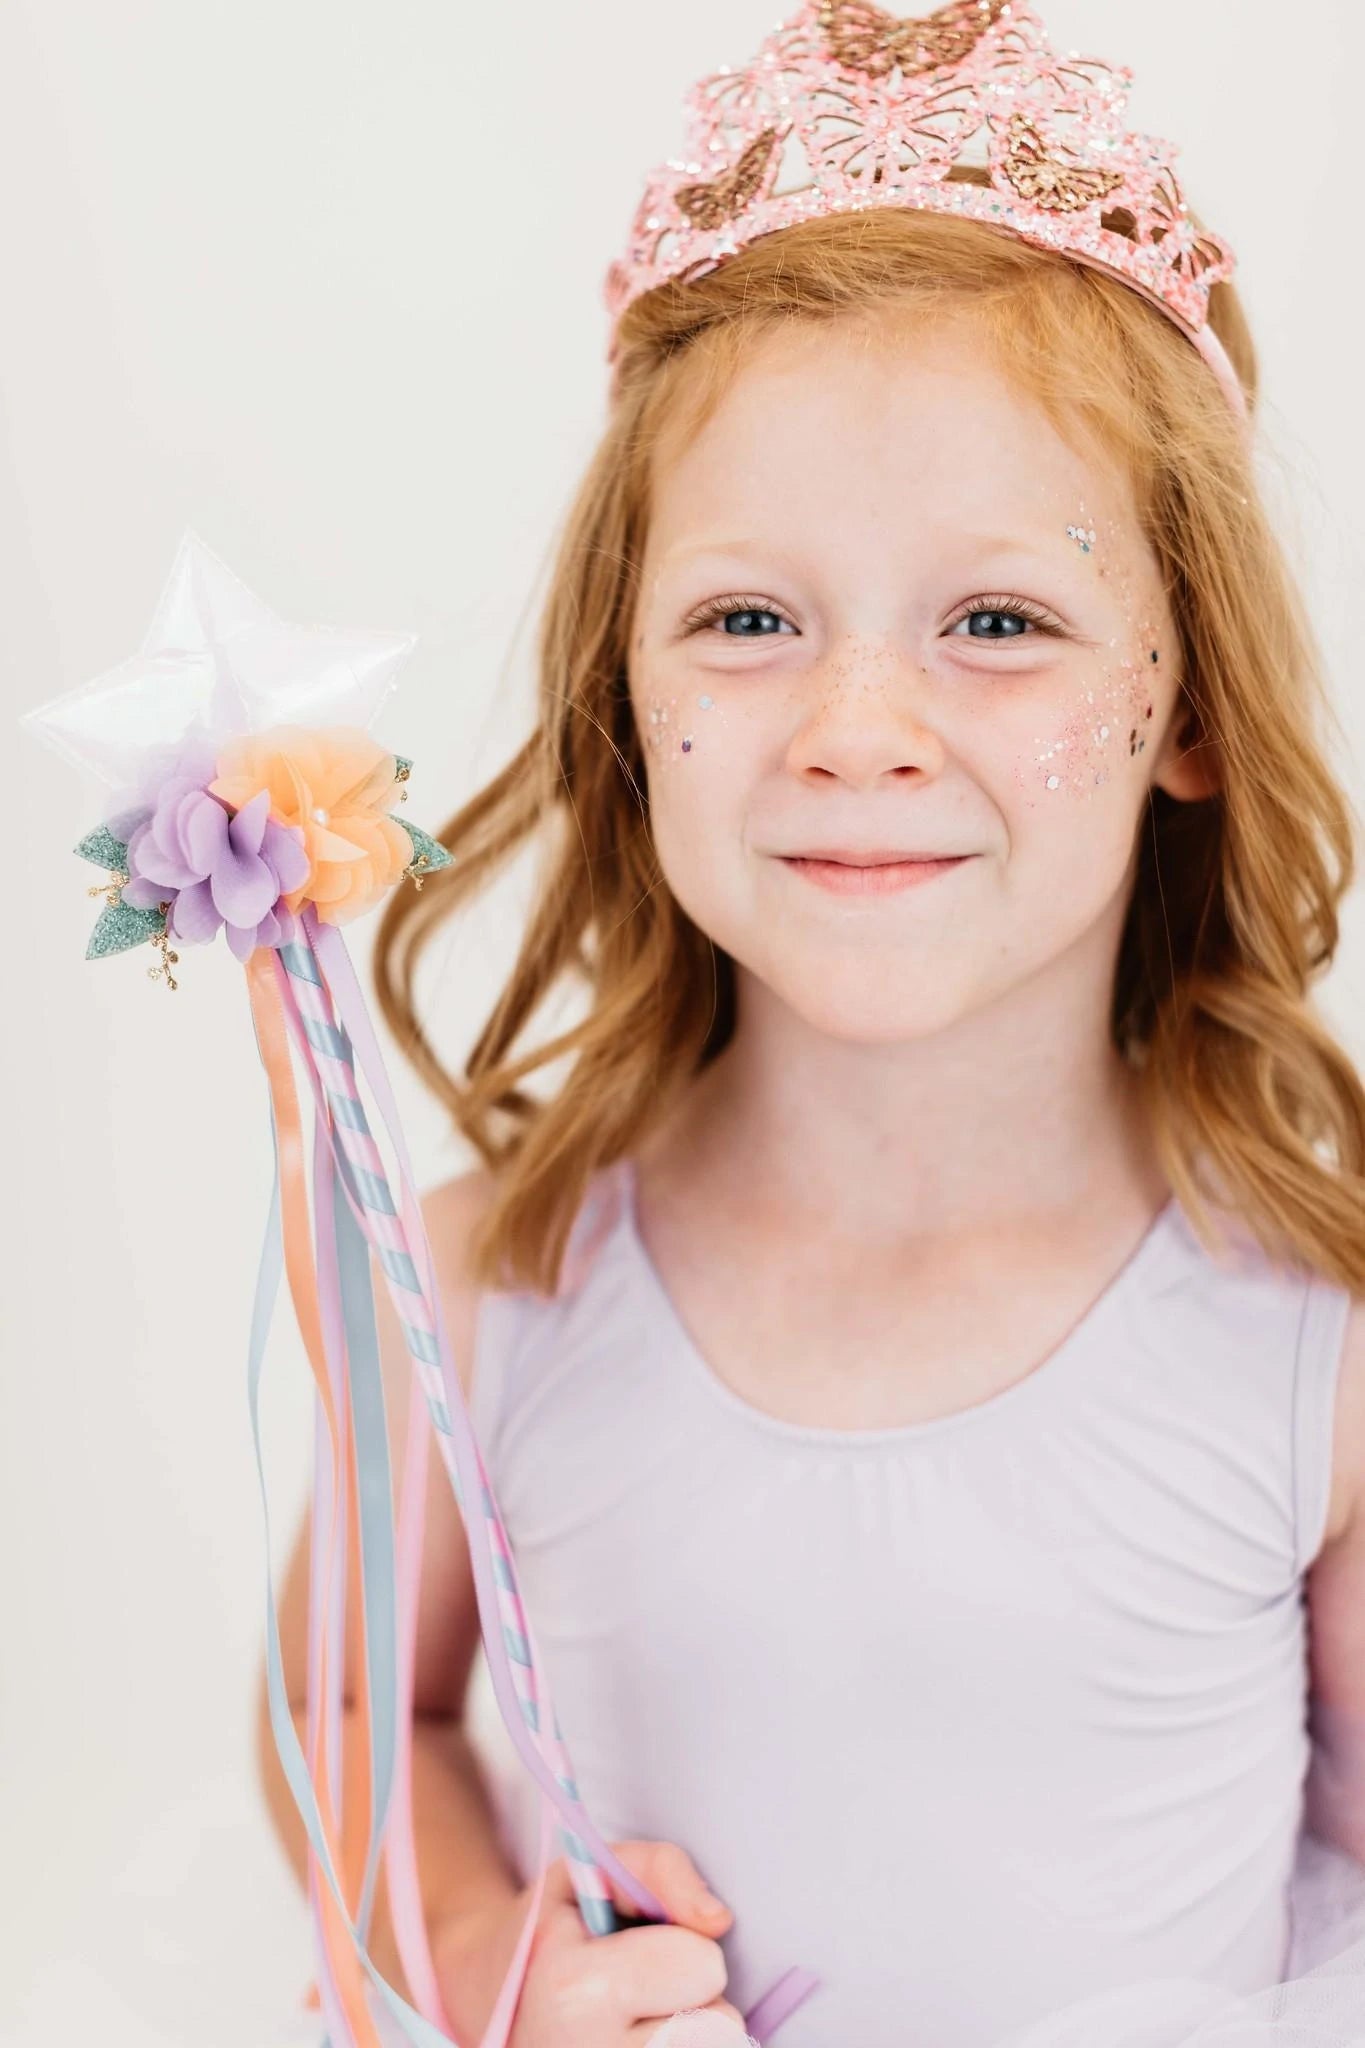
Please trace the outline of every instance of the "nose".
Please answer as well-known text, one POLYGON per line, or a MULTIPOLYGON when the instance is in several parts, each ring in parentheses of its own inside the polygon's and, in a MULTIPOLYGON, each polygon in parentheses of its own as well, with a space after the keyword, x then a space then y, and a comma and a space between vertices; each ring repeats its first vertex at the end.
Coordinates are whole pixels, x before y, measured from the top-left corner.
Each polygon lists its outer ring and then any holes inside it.
POLYGON ((844 645, 806 675, 801 719, 790 741, 786 764, 794 774, 833 775, 855 786, 864 786, 889 773, 934 776, 942 769, 945 751, 933 717, 930 673, 906 654, 882 641, 844 645))

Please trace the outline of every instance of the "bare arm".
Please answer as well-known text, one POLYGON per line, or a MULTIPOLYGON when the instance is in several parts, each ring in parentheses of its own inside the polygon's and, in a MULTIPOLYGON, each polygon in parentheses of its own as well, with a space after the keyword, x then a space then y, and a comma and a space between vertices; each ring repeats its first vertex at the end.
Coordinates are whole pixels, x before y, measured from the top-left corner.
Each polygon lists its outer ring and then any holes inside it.
POLYGON ((1306 1579, 1310 1638, 1312 1759, 1306 1790, 1306 1818, 1313 1831, 1365 1864, 1365 1301, 1357 1301, 1348 1320, 1338 1383, 1334 1440, 1332 1496, 1325 1541, 1306 1579))
MULTIPOLYGON (((468 1683, 480 1640, 475 1593, 465 1534, 443 1463, 432 1445, 429 1461, 415 1653, 412 1750, 413 1820, 419 1879, 429 1933, 515 1896, 520 1887, 498 1844, 493 1811, 480 1768, 463 1727, 468 1683)), ((466 1395, 470 1390, 475 1293, 463 1268, 463 1252, 473 1220, 488 1195, 489 1177, 481 1170, 450 1181, 424 1197, 423 1207, 456 1364, 466 1395)), ((278 1594, 285 1683, 301 1744, 306 1744, 306 1700, 309 1521, 305 1512, 278 1594)), ((375 1303, 396 1498, 412 1397, 422 1398, 381 1274, 376 1276, 375 1303)), ((306 1882, 306 1833, 276 1753, 262 1664, 258 1711, 258 1760, 266 1803, 277 1835, 301 1885, 306 1882)), ((410 1995, 397 1955, 382 1865, 368 1950, 376 1966, 403 1996, 410 1995)), ((353 1709, 360 1667, 358 1588, 348 1586, 343 1700, 348 1715, 353 1709)), ((355 1737, 348 1734, 348 1781, 363 1763, 355 1737)), ((355 1810, 360 1790, 343 1784, 343 1809, 355 1810)))

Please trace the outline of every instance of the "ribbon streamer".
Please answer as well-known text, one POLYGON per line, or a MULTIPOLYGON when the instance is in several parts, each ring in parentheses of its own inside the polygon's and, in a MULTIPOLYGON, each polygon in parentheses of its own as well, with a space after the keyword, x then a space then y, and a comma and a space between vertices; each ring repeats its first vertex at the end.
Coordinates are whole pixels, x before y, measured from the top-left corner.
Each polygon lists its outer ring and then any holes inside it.
MULTIPOLYGON (((411 1405, 397 1556, 381 1537, 359 1538, 365 1684, 375 1715, 355 1714, 356 1733, 369 1755, 361 1796, 372 1806, 362 1831, 342 1830, 346 1920, 339 1923, 319 1883, 320 1993, 337 2048, 350 2048, 357 2017, 345 1988, 355 1973, 346 1942, 367 1927, 378 1855, 383 1850, 395 1935, 408 1982, 427 2020, 450 2036, 427 1941, 411 1833, 410 1702, 429 1416, 467 1531, 482 1631, 495 1697, 512 1741, 541 1791, 542 1851, 533 1904, 481 2048, 503 2048, 516 2007, 544 1882, 548 1800, 558 1817, 561 1842, 586 1928, 597 1934, 619 1928, 604 1871, 650 1920, 667 1920, 667 1911, 603 1841, 581 1803, 535 1639, 517 1585, 510 1545, 491 1491, 451 1354, 415 1183, 383 1062, 341 935, 305 908, 296 943, 253 955, 247 970, 256 991, 274 966, 275 1016, 283 1019, 309 1078, 317 1113, 316 1184, 364 1242, 346 1244, 335 1221, 335 1261, 324 1256, 318 1279, 326 1296, 367 1245, 379 1262, 427 1406, 411 1405), (399 1164, 397 1203, 359 1092, 357 1062, 364 1073, 399 1164), (330 1148, 333 1169, 321 1175, 322 1149, 330 1148)), ((332 1436, 332 1480, 339 1507, 327 1522, 328 1487, 315 1487, 316 1540, 330 1552, 332 1593, 345 1568, 346 1497, 339 1474, 345 1442, 367 1447, 350 1487, 380 1523, 388 1496, 388 1462, 374 1336, 368 1287, 355 1293, 341 1346, 352 1359, 350 1402, 370 1400, 363 1421, 327 1386, 325 1326, 313 1369, 332 1436), (353 1362, 358 1354, 369 1393, 356 1396, 353 1362)), ((808 1971, 788 1971, 755 2006, 745 2023, 762 2044, 819 1982, 808 1971)), ((319 1689, 335 1718, 342 1652, 318 1646, 319 1689)), ((324 1791, 329 1748, 320 1740, 315 1759, 324 1791)), ((322 1813, 329 1842, 338 1816, 322 1813)), ((311 1313, 305 1287, 301 1329, 311 1313)))

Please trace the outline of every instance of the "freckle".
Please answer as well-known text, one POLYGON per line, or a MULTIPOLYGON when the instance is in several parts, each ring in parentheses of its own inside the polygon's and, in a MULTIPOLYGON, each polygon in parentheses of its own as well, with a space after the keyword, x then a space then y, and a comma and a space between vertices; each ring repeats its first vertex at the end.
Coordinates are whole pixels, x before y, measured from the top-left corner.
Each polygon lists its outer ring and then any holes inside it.
POLYGON ((1153 715, 1153 707, 1149 705, 1147 708, 1145 713, 1146 719, 1150 720, 1153 715))
POLYGON ((1151 660, 1153 664, 1159 663, 1159 650, 1153 649, 1151 652, 1151 660))

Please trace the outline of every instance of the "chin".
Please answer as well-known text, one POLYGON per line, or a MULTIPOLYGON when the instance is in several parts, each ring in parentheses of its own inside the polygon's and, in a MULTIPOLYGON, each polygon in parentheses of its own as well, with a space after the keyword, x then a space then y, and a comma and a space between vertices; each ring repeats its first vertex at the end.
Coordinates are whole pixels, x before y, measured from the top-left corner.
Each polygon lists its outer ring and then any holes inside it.
POLYGON ((929 1038, 957 1022, 971 1006, 966 991, 954 988, 942 974, 927 974, 902 960, 891 974, 884 959, 854 962, 825 960, 813 963, 808 971, 793 973, 789 961, 780 974, 767 973, 760 964, 750 970, 763 984, 769 998, 775 998, 812 1030, 843 1044, 896 1045, 929 1038))

